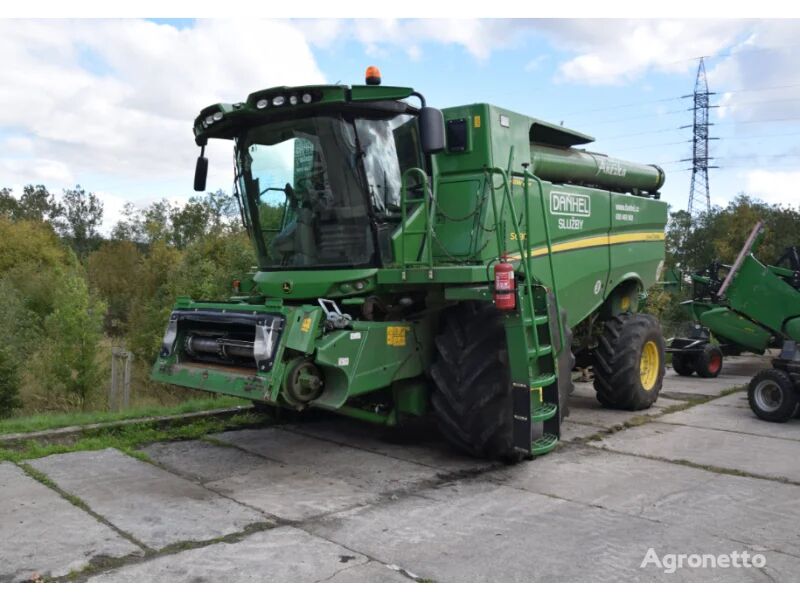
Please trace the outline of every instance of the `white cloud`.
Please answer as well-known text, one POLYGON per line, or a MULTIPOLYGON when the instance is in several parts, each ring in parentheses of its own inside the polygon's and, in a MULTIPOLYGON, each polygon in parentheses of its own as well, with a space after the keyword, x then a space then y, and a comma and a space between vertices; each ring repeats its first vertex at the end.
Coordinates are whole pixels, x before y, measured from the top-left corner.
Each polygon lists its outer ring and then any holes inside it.
MULTIPOLYGON (((291 23, 279 21, 242 21, 198 20, 193 28, 181 29, 141 20, 79 21, 0 20, 0 53, 4 58, 4 68, 0 70, 0 127, 14 131, 13 139, 0 143, 0 182, 4 185, 44 183, 54 187, 71 186, 93 176, 112 177, 118 180, 185 181, 189 192, 196 149, 191 130, 193 119, 203 107, 218 101, 242 101, 252 91, 276 85, 289 85, 324 81, 303 32, 291 23), (32 156, 23 160, 17 155, 23 149, 32 156)), ((209 187, 231 187, 230 144, 216 144, 207 151, 211 162, 209 187)))
POLYGON ((12 136, 5 139, 2 144, 3 151, 13 155, 28 154, 33 151, 34 146, 33 142, 30 138, 22 136, 12 136))
POLYGON ((541 54, 529 60, 526 64, 524 68, 525 72, 532 72, 537 70, 541 68, 544 63, 549 59, 549 55, 545 54, 541 54))
MULTIPOLYGON (((666 72, 688 72, 696 67, 692 57, 715 54, 733 44, 752 23, 741 20, 681 20, 651 19, 647 20, 537 19, 368 19, 344 21, 311 19, 294 21, 306 34, 310 42, 318 47, 329 48, 335 43, 349 38, 360 42, 368 55, 381 58, 399 50, 414 61, 424 57, 423 45, 427 44, 458 45, 479 61, 487 60, 493 52, 511 47, 525 38, 542 35, 549 40, 552 46, 570 56, 558 66, 557 81, 602 85, 619 85, 635 80, 654 69, 666 72)), ((527 64, 527 70, 535 70, 546 56, 533 56, 527 64)))
POLYGON ((719 118, 739 121, 800 119, 800 85, 800 78, 797 74, 797 57, 800 45, 797 40, 800 33, 800 22, 791 20, 771 20, 756 23, 745 40, 731 49, 730 55, 722 58, 708 74, 710 90, 729 90, 717 98, 719 118))
POLYGON ((0 157, 0 172, 3 183, 0 183, 0 187, 20 188, 25 184, 30 183, 34 184, 43 183, 70 186, 74 180, 73 173, 65 163, 58 160, 43 158, 24 159, 0 157))
POLYGON ((540 28, 549 36, 555 46, 564 51, 578 53, 575 57, 567 60, 559 66, 557 81, 599 85, 620 85, 636 80, 652 69, 667 72, 682 72, 696 67, 691 57, 714 54, 733 43, 746 27, 747 22, 730 20, 607 20, 601 22, 590 20, 565 20, 549 21, 540 28))
POLYGON ((774 171, 758 169, 749 171, 745 174, 745 190, 748 194, 771 204, 781 204, 791 206, 795 208, 800 208, 800 192, 798 192, 797 182, 800 181, 800 170, 790 171, 774 171))
POLYGON ((460 46, 478 60, 487 60, 493 51, 511 46, 518 41, 520 34, 533 29, 535 23, 531 20, 499 19, 415 19, 404 20, 391 19, 361 19, 346 21, 320 20, 300 20, 293 22, 305 31, 310 42, 324 48, 330 47, 334 41, 339 42, 345 39, 353 39, 361 43, 368 55, 378 58, 387 56, 391 50, 400 49, 412 60, 419 60, 424 54, 421 46, 426 43, 451 44, 460 46))

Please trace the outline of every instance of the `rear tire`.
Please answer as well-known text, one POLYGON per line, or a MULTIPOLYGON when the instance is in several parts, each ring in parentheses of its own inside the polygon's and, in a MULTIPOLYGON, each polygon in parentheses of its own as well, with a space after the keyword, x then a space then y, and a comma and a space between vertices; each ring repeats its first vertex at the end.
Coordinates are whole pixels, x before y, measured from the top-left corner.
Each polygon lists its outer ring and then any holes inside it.
POLYGON ((522 457, 514 450, 512 436, 513 420, 512 386, 505 332, 501 315, 492 304, 481 302, 461 304, 443 313, 441 333, 434 338, 438 356, 430 372, 435 385, 432 402, 439 429, 444 437, 455 447, 473 456, 515 462, 522 457))
POLYGON ((604 330, 594 354, 594 384, 598 401, 605 407, 635 411, 647 409, 656 401, 661 388, 665 371, 665 355, 664 342, 660 326, 656 318, 650 315, 638 313, 621 313, 605 321, 604 330))
POLYGON ((786 422, 792 417, 798 406, 798 395, 793 383, 788 374, 784 371, 775 368, 762 370, 752 379, 748 387, 748 399, 751 409, 759 419, 771 422, 786 422))
POLYGON ((673 369, 678 375, 685 376, 691 376, 695 370, 692 357, 684 353, 672 353, 672 365, 673 369))
POLYGON ((697 355, 694 361, 694 366, 699 376, 703 378, 716 378, 720 373, 723 363, 723 355, 721 349, 715 344, 706 344, 703 348, 701 353, 697 355))

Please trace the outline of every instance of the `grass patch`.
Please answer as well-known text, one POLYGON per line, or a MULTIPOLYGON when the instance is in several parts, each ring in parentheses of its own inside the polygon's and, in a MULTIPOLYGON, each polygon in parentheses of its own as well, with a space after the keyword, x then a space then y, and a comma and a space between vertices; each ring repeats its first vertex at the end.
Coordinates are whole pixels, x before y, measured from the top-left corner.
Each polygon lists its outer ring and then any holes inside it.
POLYGON ((107 448, 115 448, 137 458, 145 457, 138 449, 141 445, 162 441, 197 439, 208 435, 226 430, 250 427, 264 426, 272 423, 272 419, 266 414, 248 412, 224 419, 211 418, 198 420, 187 424, 166 426, 162 424, 146 423, 129 424, 102 430, 85 432, 72 444, 52 444, 29 441, 19 448, 12 449, 0 448, 0 459, 16 462, 44 457, 49 455, 69 452, 99 450, 107 448))
POLYGON ((0 420, 0 435, 18 433, 25 433, 58 428, 110 422, 119 420, 177 415, 208 410, 250 405, 247 400, 226 396, 220 397, 207 397, 192 399, 174 406, 155 406, 134 408, 118 412, 101 411, 78 413, 46 413, 29 416, 0 420))

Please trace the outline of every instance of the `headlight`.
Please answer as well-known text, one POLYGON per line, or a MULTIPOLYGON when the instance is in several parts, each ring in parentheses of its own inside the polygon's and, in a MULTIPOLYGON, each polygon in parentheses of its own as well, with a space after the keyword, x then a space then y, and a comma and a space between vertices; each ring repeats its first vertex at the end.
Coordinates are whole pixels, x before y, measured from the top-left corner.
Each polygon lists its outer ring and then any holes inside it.
POLYGON ((292 95, 289 99, 290 104, 292 105, 296 105, 298 101, 298 100, 297 96, 292 95))
POLYGON ((177 316, 173 314, 170 318, 165 334, 162 341, 162 346, 160 354, 161 357, 169 356, 173 352, 178 330, 177 320, 177 316))
POLYGON ((222 120, 223 116, 223 113, 221 112, 217 112, 213 114, 213 119, 214 121, 218 121, 222 120))
POLYGON ((276 343, 282 326, 282 319, 278 318, 274 318, 268 323, 260 323, 255 326, 255 338, 253 348, 253 357, 256 363, 258 370, 265 371, 270 368, 276 343))
POLYGON ((276 96, 272 101, 273 106, 279 107, 283 105, 285 102, 285 97, 283 96, 276 96))
POLYGON ((303 103, 307 104, 311 102, 312 101, 312 97, 311 94, 307 93, 304 93, 301 98, 303 103))
POLYGON ((208 126, 209 125, 213 124, 214 120, 214 116, 210 115, 205 118, 205 122, 208 126))
POLYGON ((259 109, 263 109, 267 107, 268 105, 268 100, 266 99, 261 99, 256 103, 256 107, 259 109))

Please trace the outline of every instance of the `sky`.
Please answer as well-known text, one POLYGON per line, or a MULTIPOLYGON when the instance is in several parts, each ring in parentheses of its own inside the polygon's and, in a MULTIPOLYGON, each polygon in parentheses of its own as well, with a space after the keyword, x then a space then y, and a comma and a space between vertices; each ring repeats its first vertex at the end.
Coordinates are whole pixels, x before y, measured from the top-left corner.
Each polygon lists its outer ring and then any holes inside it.
MULTIPOLYGON (((191 196, 196 149, 191 125, 198 112, 210 103, 243 101, 250 92, 274 86, 325 83, 361 84, 367 64, 380 66, 384 84, 415 87, 437 108, 484 101, 575 129, 597 138, 585 148, 635 162, 659 164, 668 173, 662 196, 674 210, 686 207, 689 192, 691 144, 692 95, 700 56, 704 56, 712 102, 710 152, 719 168, 710 171, 711 203, 724 206, 739 192, 800 208, 800 113, 800 20, 696 20, 674 19, 626 20, 410 20, 250 19, 241 21, 116 19, 67 20, 0 20, 0 147, 0 186, 19 192, 25 184, 43 184, 56 193, 78 184, 102 198, 105 208, 103 231, 110 231, 127 201, 140 208, 163 197, 179 205, 191 196)), ((230 142, 212 141, 209 145, 209 189, 232 189, 232 156, 230 142)))

